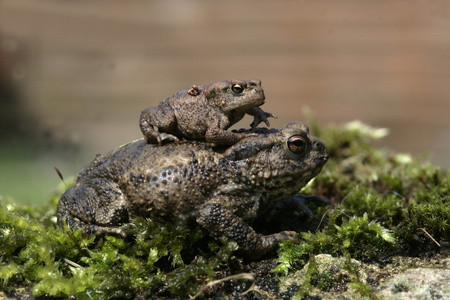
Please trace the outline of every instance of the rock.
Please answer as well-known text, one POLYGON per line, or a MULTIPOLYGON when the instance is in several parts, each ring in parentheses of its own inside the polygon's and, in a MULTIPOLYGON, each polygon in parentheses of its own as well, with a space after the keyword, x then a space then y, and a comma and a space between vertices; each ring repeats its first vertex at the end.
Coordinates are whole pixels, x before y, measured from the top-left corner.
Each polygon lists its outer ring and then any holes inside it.
POLYGON ((377 289, 376 294, 381 299, 400 299, 450 299, 450 269, 422 268, 416 268, 414 269, 408 269, 403 273, 396 275, 391 278, 377 289))

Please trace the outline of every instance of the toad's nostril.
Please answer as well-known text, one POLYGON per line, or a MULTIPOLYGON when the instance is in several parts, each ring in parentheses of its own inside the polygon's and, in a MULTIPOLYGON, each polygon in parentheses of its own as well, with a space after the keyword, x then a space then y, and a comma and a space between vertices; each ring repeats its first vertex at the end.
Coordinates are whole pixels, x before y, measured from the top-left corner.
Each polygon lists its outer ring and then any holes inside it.
POLYGON ((313 142, 313 148, 316 150, 324 150, 326 149, 324 144, 319 139, 315 137, 312 138, 313 142))

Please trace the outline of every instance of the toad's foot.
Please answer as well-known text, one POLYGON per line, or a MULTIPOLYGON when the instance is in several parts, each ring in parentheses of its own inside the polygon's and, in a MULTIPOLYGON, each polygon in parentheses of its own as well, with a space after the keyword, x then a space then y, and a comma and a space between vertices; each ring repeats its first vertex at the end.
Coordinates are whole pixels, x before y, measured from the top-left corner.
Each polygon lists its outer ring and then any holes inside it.
POLYGON ((294 209, 298 209, 305 214, 310 218, 314 217, 313 213, 307 204, 313 202, 320 206, 327 205, 331 203, 331 201, 325 197, 313 195, 305 195, 297 194, 293 196, 277 203, 275 205, 266 217, 266 222, 270 222, 274 218, 281 213, 280 212, 294 209))
POLYGON ((83 234, 92 234, 97 236, 105 234, 118 234, 124 238, 128 237, 125 231, 119 227, 113 226, 102 226, 94 224, 85 224, 81 222, 77 219, 73 218, 68 214, 65 219, 58 222, 63 228, 64 223, 71 229, 69 230, 74 230, 83 229, 83 234))
POLYGON ((250 125, 253 131, 255 131, 258 125, 263 122, 269 127, 270 126, 270 122, 268 120, 269 117, 275 118, 276 120, 277 116, 275 114, 269 113, 262 110, 261 108, 257 107, 255 108, 253 108, 249 113, 249 114, 254 116, 254 120, 253 121, 250 125))
POLYGON ((150 130, 145 133, 144 136, 148 143, 157 143, 160 145, 164 142, 175 142, 175 143, 179 142, 179 139, 175 136, 174 135, 162 132, 158 132, 154 130, 150 130))

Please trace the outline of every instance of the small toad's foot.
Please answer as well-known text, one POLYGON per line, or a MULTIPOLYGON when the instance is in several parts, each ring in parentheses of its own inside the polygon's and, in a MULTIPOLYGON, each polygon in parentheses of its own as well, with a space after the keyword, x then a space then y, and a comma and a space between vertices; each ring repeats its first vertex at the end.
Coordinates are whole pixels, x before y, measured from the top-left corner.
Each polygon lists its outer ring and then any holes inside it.
POLYGON ((268 118, 271 117, 276 119, 277 117, 275 114, 269 113, 262 110, 261 108, 257 107, 252 110, 251 115, 255 116, 253 121, 250 125, 253 131, 255 131, 258 125, 263 122, 269 127, 270 125, 268 118))
POLYGON ((148 143, 157 143, 160 145, 164 142, 175 142, 175 143, 179 142, 179 139, 175 136, 174 135, 162 132, 158 132, 153 130, 152 131, 146 132, 144 136, 148 143))

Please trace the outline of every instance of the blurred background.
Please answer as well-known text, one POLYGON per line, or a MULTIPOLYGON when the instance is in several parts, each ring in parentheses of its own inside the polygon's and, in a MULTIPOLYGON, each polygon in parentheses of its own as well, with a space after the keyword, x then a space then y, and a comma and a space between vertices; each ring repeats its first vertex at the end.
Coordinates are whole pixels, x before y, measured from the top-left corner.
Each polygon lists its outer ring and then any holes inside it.
MULTIPOLYGON (((373 126, 390 128, 390 135, 379 145, 413 154, 430 153, 432 162, 443 168, 450 167, 450 0, 420 1, 279 1, 139 0, 128 1, 112 0, 71 1, 67 0, 2 0, 0 7, 0 194, 22 202, 44 201, 60 181, 53 167, 58 167, 68 181, 98 153, 103 153, 127 142, 141 137, 138 121, 140 113, 145 107, 157 105, 160 100, 194 84, 198 85, 234 78, 248 79, 254 77, 262 79, 267 101, 263 109, 280 117, 270 122, 273 127, 279 127, 290 121, 306 120, 302 110, 307 106, 314 112, 320 125, 339 124, 358 119, 373 126)), ((252 118, 246 118, 234 127, 247 127, 252 118)))

